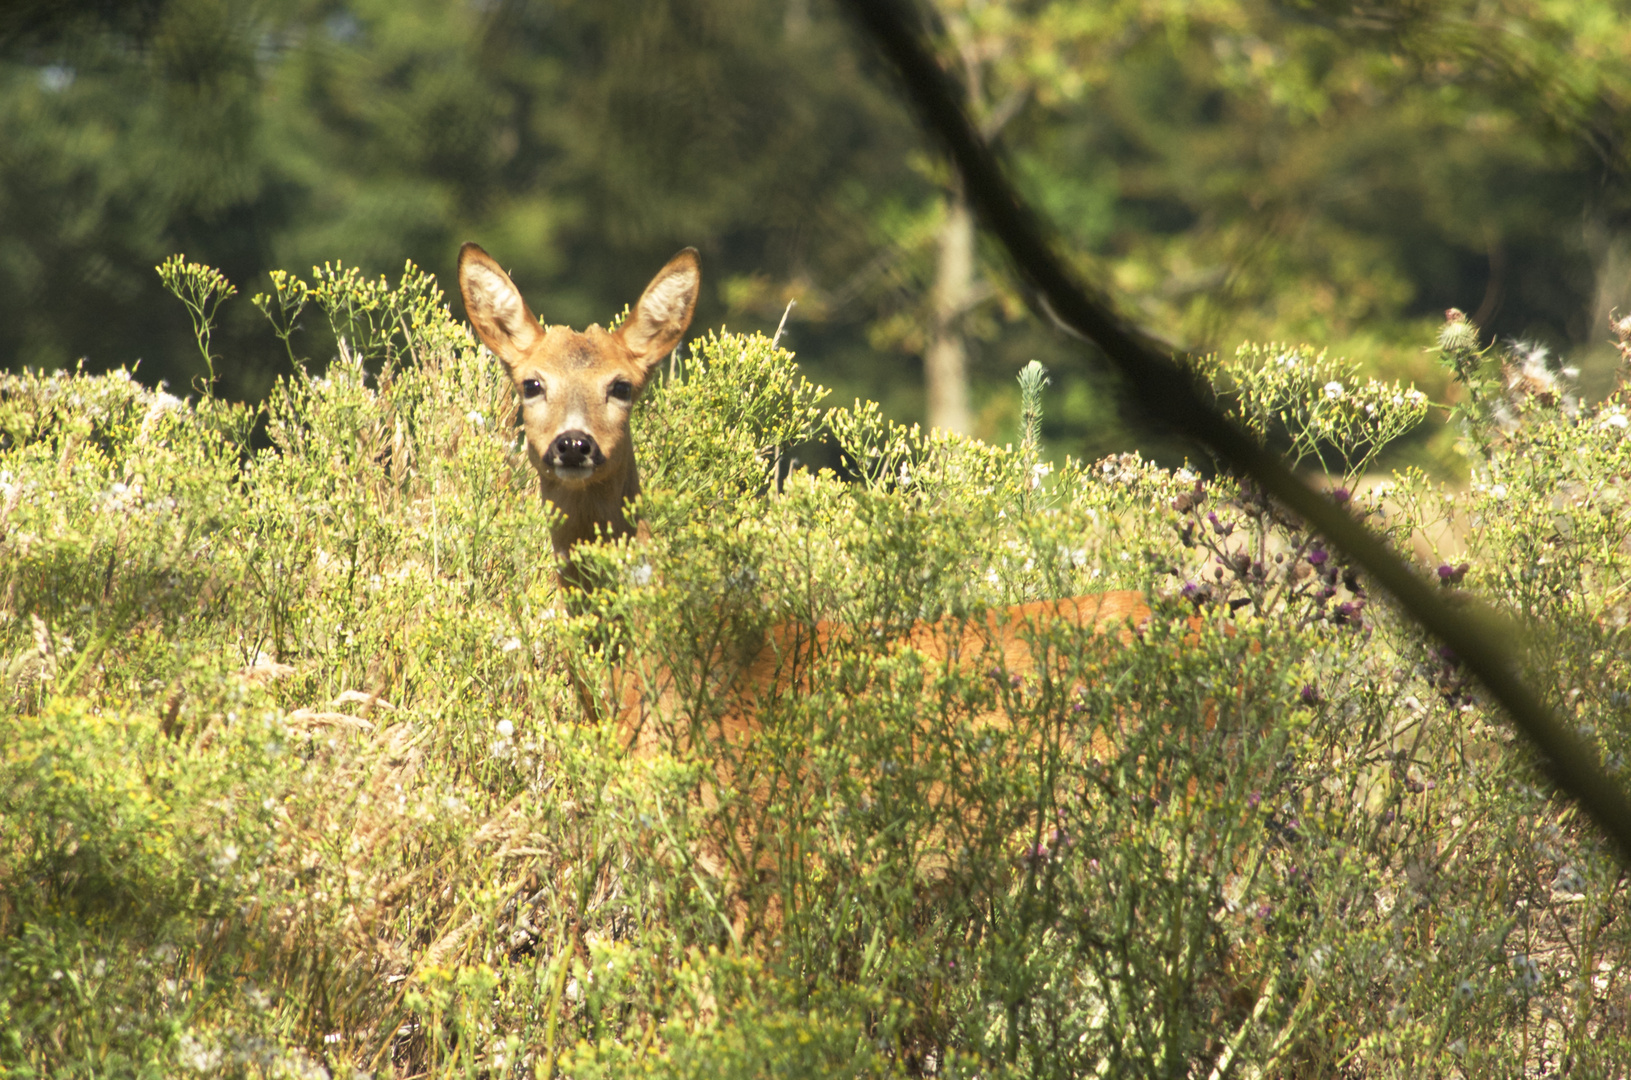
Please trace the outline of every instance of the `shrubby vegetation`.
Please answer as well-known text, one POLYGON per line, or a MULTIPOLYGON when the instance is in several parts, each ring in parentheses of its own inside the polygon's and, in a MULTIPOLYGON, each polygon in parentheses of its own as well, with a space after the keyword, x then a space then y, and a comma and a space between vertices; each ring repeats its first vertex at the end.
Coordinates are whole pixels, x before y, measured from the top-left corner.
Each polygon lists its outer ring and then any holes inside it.
MULTIPOLYGON (((1616 1075, 1631 1056, 1623 882, 1612 854, 1548 793, 1531 759, 1456 666, 1297 522, 1237 482, 1122 457, 1050 468, 1031 439, 1007 448, 887 424, 873 404, 827 409, 785 352, 758 336, 714 335, 668 369, 636 414, 653 540, 591 553, 602 588, 573 604, 558 594, 536 482, 512 438, 510 390, 415 273, 397 289, 334 273, 310 284, 283 277, 267 313, 315 303, 345 347, 325 371, 282 380, 262 408, 148 390, 123 374, 7 375, 0 396, 0 1072, 7 1075, 480 1076, 1184 1075, 1616 1075), (1135 634, 1030 625, 1038 671, 1010 671, 996 652, 938 665, 903 641, 917 619, 959 636, 994 606, 1110 588, 1144 589, 1155 611, 1135 634), (761 734, 726 738, 736 673, 770 629, 825 626, 754 705, 761 734), (841 447, 849 478, 797 468, 790 448, 824 430, 841 447), (661 752, 630 754, 610 714, 630 687, 661 752)), ((1404 546, 1417 544, 1444 588, 1490 597, 1528 639, 1529 676, 1624 777, 1629 691, 1626 397, 1583 405, 1542 355, 1481 348, 1462 321, 1447 323, 1437 347, 1455 378, 1473 484, 1453 491, 1412 472, 1378 483, 1362 474, 1380 447, 1422 419, 1425 401, 1305 348, 1254 345, 1209 367, 1237 414, 1266 438, 1331 471, 1332 495, 1404 546)), ((219 286, 196 266, 170 269, 201 311, 219 286)), ((1033 372, 1030 415, 1047 402, 1033 372)))

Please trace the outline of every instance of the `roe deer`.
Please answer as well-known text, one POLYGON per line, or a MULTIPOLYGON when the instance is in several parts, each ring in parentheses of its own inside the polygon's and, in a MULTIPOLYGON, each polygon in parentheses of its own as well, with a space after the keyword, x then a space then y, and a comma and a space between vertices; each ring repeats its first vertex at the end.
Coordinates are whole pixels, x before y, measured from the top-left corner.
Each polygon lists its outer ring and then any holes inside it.
MULTIPOLYGON (((517 390, 528 456, 539 477, 541 497, 562 513, 552 530, 552 540, 565 586, 581 585, 571 566, 571 549, 580 542, 631 535, 638 530, 628 519, 626 503, 640 492, 639 474, 630 437, 631 410, 656 365, 678 344, 690 323, 700 283, 700 264, 695 248, 681 250, 654 276, 617 332, 608 332, 597 324, 580 333, 561 326, 542 327, 505 271, 475 243, 465 243, 459 257, 460 286, 469 319, 483 344, 498 358, 517 390)), ((1022 623, 1040 618, 1061 618, 1084 625, 1121 626, 1146 620, 1150 612, 1141 593, 1125 590, 1016 606, 990 621, 1001 637, 1003 656, 1022 673, 1028 662, 1012 631, 1022 623)), ((935 652, 929 624, 920 624, 909 637, 919 647, 935 652)))
MULTIPOLYGON (((469 318, 482 342, 496 355, 517 389, 529 458, 538 473, 542 498, 561 512, 552 537, 563 588, 587 588, 571 561, 573 546, 596 538, 635 535, 625 503, 641 490, 630 434, 631 408, 659 361, 678 344, 692 317, 701 275, 697 253, 688 247, 655 275, 617 332, 593 325, 581 333, 561 326, 541 327, 508 276, 478 245, 466 243, 459 254, 460 285, 469 318)), ((981 619, 918 622, 897 641, 935 663, 969 672, 995 666, 1007 676, 1026 677, 1039 669, 1027 628, 1066 622, 1094 632, 1119 628, 1124 641, 1151 613, 1142 593, 1126 590, 1031 603, 990 611, 981 619)), ((707 720, 715 738, 740 747, 758 736, 760 705, 773 695, 806 689, 810 658, 824 653, 829 643, 852 631, 832 624, 788 625, 773 626, 761 640, 729 655, 715 651, 706 676, 720 714, 707 720)), ((664 737, 648 719, 638 676, 622 670, 613 675, 612 699, 622 737, 637 755, 658 750, 664 737)), ((662 672, 657 690, 660 712, 672 712, 676 697, 673 672, 662 672)), ((975 718, 979 725, 1006 725, 1008 719, 995 704, 975 718)), ((574 670, 580 697, 591 714, 601 712, 574 670)), ((755 847, 756 836, 738 835, 742 850, 755 847)), ((766 797, 753 780, 746 780, 758 804, 766 797)), ((681 743, 695 736, 669 733, 681 743)))
POLYGON ((640 493, 639 474, 630 440, 630 412, 656 364, 677 346, 691 319, 700 281, 699 257, 692 247, 679 252, 653 279, 618 330, 610 333, 595 323, 582 333, 560 326, 542 328, 503 269, 475 243, 465 243, 459 255, 459 279, 467 313, 482 342, 499 359, 516 388, 529 459, 539 476, 541 497, 563 515, 553 527, 552 540, 564 584, 577 584, 570 560, 571 548, 581 541, 630 535, 636 530, 627 519, 626 504, 640 493))

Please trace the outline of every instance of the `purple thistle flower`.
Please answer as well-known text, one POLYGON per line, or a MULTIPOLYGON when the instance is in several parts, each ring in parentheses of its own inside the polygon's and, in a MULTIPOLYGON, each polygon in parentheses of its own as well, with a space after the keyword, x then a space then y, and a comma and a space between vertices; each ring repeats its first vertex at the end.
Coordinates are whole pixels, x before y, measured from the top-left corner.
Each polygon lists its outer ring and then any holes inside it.
POLYGON ((1336 625, 1353 627, 1357 629, 1363 629, 1364 625, 1361 615, 1365 602, 1361 599, 1350 602, 1345 602, 1337 606, 1333 614, 1333 621, 1336 625))
POLYGON ((1453 567, 1448 564, 1441 564, 1436 571, 1441 585, 1446 587, 1460 584, 1471 565, 1465 562, 1453 567))

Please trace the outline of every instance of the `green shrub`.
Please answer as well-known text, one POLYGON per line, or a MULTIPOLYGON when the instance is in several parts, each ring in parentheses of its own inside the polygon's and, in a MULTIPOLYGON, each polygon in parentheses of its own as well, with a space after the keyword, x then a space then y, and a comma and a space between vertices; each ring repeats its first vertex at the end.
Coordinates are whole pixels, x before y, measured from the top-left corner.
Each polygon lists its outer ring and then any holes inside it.
MULTIPOLYGON (((283 338, 304 304, 317 303, 345 345, 322 375, 297 374, 257 410, 145 389, 125 375, 6 376, 0 391, 0 1075, 922 1075, 926 1076, 1620 1074, 1631 1055, 1620 873, 1609 851, 1547 792, 1531 759, 1456 666, 1304 528, 1247 486, 1122 457, 1088 465, 887 424, 874 404, 824 410, 787 355, 759 337, 713 336, 654 386, 636 414, 653 540, 586 553, 603 587, 568 606, 556 591, 546 512, 511 431, 509 390, 412 268, 397 289, 331 269, 258 300, 283 338), (1005 605, 1116 588, 1144 590, 1154 614, 1135 635, 1042 621, 1022 628, 1038 666, 1022 672, 963 640, 1005 605), (786 468, 789 447, 826 433, 852 477, 786 468), (743 702, 735 675, 766 648, 781 648, 779 677, 743 702), (652 750, 631 754, 613 714, 632 687, 652 750), (747 703, 759 725, 752 739, 726 732, 747 703), (935 633, 964 649, 950 665, 925 645, 935 633)), ((1361 472, 1427 408, 1408 388, 1372 386, 1310 350, 1252 346, 1208 368, 1250 428, 1327 468, 1335 497, 1403 545, 1421 544, 1446 590, 1478 589, 1528 635, 1529 676, 1623 776, 1628 747, 1627 400, 1575 403, 1530 352, 1483 351, 1452 322, 1440 349, 1460 380, 1472 484, 1456 491, 1412 473, 1361 485, 1361 472)))

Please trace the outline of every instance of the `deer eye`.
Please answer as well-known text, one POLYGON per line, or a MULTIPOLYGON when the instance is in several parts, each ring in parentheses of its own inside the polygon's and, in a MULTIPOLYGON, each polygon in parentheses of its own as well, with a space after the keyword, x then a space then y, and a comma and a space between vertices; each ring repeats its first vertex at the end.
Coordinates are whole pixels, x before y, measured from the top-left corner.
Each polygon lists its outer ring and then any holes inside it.
POLYGON ((612 383, 608 390, 608 395, 612 398, 626 402, 633 399, 635 387, 628 380, 619 378, 612 383))
POLYGON ((544 389, 541 380, 535 379, 527 379, 522 381, 521 388, 523 399, 530 400, 543 395, 544 389))

